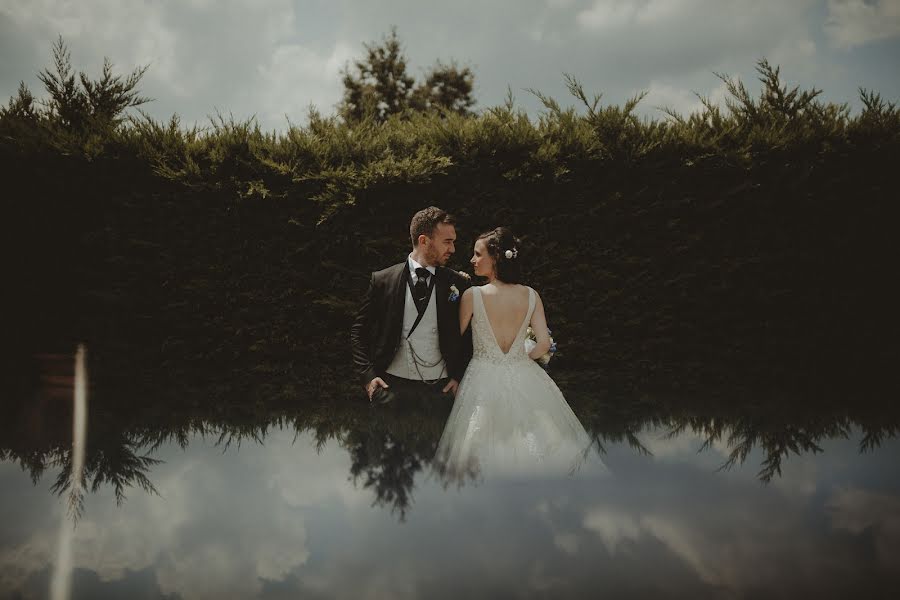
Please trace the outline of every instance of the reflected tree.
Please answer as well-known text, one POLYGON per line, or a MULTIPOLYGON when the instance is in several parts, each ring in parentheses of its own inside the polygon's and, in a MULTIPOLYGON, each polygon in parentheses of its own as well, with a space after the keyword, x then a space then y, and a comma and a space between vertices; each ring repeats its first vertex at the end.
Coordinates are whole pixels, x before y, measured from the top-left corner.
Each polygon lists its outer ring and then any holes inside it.
MULTIPOLYGON (((405 402, 398 402, 391 405, 375 408, 369 419, 359 422, 360 426, 348 430, 343 437, 343 444, 352 458, 351 475, 353 482, 374 493, 373 506, 386 506, 403 521, 412 503, 416 477, 420 476, 433 459, 450 408, 449 404, 416 405, 405 402)), ((362 407, 371 411, 370 407, 362 407)))
MULTIPOLYGON (((272 431, 286 429, 313 435, 318 450, 333 441, 348 451, 351 461, 349 477, 356 486, 373 493, 372 505, 387 508, 403 522, 411 509, 416 482, 432 473, 441 478, 440 466, 432 462, 451 406, 450 399, 443 405, 399 404, 374 408, 340 387, 332 394, 318 388, 315 402, 305 399, 290 407, 281 402, 251 404, 183 401, 168 403, 158 398, 136 396, 130 403, 110 402, 109 398, 121 396, 110 392, 94 394, 82 486, 72 486, 71 407, 57 399, 43 403, 35 392, 11 384, 19 398, 8 396, 0 400, 5 419, 0 419, 0 460, 17 462, 36 484, 49 469, 58 470, 51 489, 59 495, 70 494, 70 507, 77 518, 84 508, 84 497, 71 492, 78 489, 95 491, 110 485, 120 505, 132 487, 153 495, 152 469, 161 462, 153 455, 169 443, 185 448, 198 437, 211 440, 224 451, 245 443, 261 445, 272 431)), ((638 454, 651 455, 641 436, 647 430, 667 429, 669 438, 694 433, 703 438, 699 453, 723 444, 730 454, 720 469, 727 470, 745 463, 757 447, 764 454, 757 477, 764 483, 781 476, 783 464, 789 457, 821 452, 824 440, 860 435, 859 452, 871 452, 900 432, 900 415, 879 405, 794 406, 784 402, 751 405, 743 403, 698 404, 686 400, 615 402, 566 389, 574 410, 594 439, 595 452, 604 453, 610 444, 625 444, 638 454)), ((478 482, 477 472, 456 483, 478 482)))
POLYGON ((148 475, 154 466, 162 461, 141 453, 141 447, 126 435, 120 435, 91 440, 88 449, 81 483, 77 487, 72 479, 72 450, 68 449, 55 457, 53 467, 61 469, 50 489, 61 496, 68 495, 70 512, 75 520, 83 514, 84 504, 83 491, 89 488, 93 492, 98 491, 104 484, 111 486, 114 492, 117 504, 121 505, 126 500, 126 490, 137 487, 150 494, 159 494, 148 475))

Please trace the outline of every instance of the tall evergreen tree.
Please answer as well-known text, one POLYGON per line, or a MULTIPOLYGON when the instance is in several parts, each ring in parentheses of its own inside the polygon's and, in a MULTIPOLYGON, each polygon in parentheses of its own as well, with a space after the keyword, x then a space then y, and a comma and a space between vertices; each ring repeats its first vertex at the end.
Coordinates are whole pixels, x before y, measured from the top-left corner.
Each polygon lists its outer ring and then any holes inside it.
POLYGON ((28 121, 34 121, 38 118, 39 112, 34 96, 23 81, 20 82, 17 95, 10 98, 7 107, 0 107, 0 118, 9 117, 27 120, 28 121))
POLYGON ((423 82, 416 86, 414 78, 407 73, 407 60, 395 28, 392 28, 390 35, 383 38, 381 43, 364 44, 367 56, 354 62, 352 69, 347 66, 342 73, 344 95, 339 107, 341 115, 349 121, 358 121, 369 115, 381 123, 392 115, 409 110, 423 111, 444 109, 467 115, 475 102, 472 96, 474 76, 469 68, 460 68, 454 63, 447 65, 439 62, 427 73, 423 82))
POLYGON ((475 101, 472 95, 474 83, 474 75, 468 67, 460 69, 455 63, 446 65, 438 61, 427 74, 424 82, 416 87, 411 98, 411 107, 417 110, 429 110, 434 109, 445 110, 465 115, 470 113, 475 101))
POLYGON ((390 115, 402 112, 408 108, 414 82, 413 78, 407 74, 407 60, 403 53, 396 29, 392 29, 390 35, 382 40, 381 44, 364 44, 366 51, 366 58, 354 62, 355 72, 345 69, 343 73, 344 97, 340 108, 343 116, 349 120, 359 120, 371 113, 379 121, 385 121, 390 115))
POLYGON ((53 53, 55 72, 45 68, 38 76, 49 94, 49 99, 45 102, 50 118, 69 130, 76 131, 113 127, 121 121, 123 112, 126 108, 140 106, 151 99, 139 96, 136 88, 148 67, 146 66, 136 69, 126 77, 112 74, 112 63, 105 57, 101 79, 91 80, 83 71, 77 77, 71 65, 70 54, 61 36, 53 47, 53 53))

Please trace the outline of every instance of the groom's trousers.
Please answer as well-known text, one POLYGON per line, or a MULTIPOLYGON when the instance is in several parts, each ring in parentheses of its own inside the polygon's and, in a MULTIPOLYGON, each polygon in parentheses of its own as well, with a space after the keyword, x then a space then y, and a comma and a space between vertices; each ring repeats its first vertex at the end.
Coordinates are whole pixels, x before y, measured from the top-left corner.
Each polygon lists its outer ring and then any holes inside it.
POLYGON ((415 404, 425 402, 434 402, 453 398, 452 393, 443 393, 442 391, 449 381, 449 376, 432 383, 426 383, 421 381, 402 378, 390 374, 386 374, 381 377, 388 385, 388 389, 378 388, 372 398, 373 404, 401 403, 410 403, 415 404))

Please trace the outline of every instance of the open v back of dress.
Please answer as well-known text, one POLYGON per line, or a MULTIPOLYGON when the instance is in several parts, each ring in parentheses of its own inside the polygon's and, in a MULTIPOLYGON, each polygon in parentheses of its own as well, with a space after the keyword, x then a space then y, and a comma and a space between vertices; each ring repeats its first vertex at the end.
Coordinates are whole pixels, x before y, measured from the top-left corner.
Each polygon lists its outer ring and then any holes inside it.
POLYGON ((479 299, 479 303, 483 312, 485 322, 492 338, 499 351, 504 355, 508 355, 517 342, 530 321, 533 309, 534 303, 532 296, 535 292, 530 288, 528 288, 528 303, 522 319, 514 335, 507 338, 505 335, 504 339, 510 339, 510 341, 505 349, 501 345, 493 324, 487 311, 481 289, 476 288, 479 299))

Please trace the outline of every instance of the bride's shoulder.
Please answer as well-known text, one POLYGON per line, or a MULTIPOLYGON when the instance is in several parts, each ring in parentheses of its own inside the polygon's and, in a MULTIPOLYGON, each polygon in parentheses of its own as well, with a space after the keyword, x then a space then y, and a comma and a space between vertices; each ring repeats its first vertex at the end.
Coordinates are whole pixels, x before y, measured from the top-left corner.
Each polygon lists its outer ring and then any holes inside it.
POLYGON ((536 304, 541 304, 541 299, 540 295, 536 289, 530 286, 524 285, 523 286, 527 291, 529 299, 533 296, 536 304))

